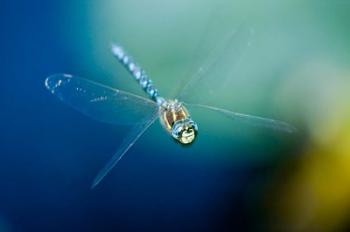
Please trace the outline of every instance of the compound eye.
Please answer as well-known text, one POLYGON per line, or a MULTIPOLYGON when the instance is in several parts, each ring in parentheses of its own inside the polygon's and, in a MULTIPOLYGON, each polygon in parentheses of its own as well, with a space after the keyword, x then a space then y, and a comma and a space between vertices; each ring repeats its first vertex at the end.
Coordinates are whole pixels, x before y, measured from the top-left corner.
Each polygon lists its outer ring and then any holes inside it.
POLYGON ((193 139, 194 141, 196 135, 195 131, 193 127, 188 127, 181 131, 179 137, 179 141, 183 144, 188 144, 192 142, 193 142, 193 139))
POLYGON ((193 142, 196 136, 198 128, 196 123, 192 120, 189 118, 188 118, 184 120, 180 120, 176 122, 175 123, 172 129, 172 131, 171 133, 173 137, 181 143, 184 144, 188 144, 193 142))

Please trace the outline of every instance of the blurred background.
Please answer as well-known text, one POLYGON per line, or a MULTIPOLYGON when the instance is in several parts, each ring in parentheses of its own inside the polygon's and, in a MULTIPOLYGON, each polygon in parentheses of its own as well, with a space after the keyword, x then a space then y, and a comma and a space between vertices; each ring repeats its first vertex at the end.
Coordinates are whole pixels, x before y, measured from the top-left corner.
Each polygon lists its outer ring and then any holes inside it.
POLYGON ((74 1, 5 1, 0 2, 1 43, 0 128, 0 231, 247 231, 348 231, 350 227, 350 105, 350 51, 349 2, 340 0, 330 1, 301 0, 223 1, 198 0, 184 1, 155 0, 141 1, 132 0, 74 1), (146 69, 163 96, 170 97, 200 68, 208 68, 204 79, 186 94, 189 101, 210 104, 239 112, 279 119, 294 125, 299 130, 292 134, 279 132, 229 119, 213 113, 193 110, 192 116, 199 124, 199 139, 190 147, 180 146, 171 139, 158 123, 154 124, 96 189, 90 190, 92 179, 118 148, 130 127, 104 124, 83 116, 58 100, 44 87, 44 80, 48 75, 65 72, 77 75, 144 96, 130 76, 113 58, 109 49, 112 41, 120 43, 146 69), (211 67, 206 65, 217 58, 217 65, 211 67))

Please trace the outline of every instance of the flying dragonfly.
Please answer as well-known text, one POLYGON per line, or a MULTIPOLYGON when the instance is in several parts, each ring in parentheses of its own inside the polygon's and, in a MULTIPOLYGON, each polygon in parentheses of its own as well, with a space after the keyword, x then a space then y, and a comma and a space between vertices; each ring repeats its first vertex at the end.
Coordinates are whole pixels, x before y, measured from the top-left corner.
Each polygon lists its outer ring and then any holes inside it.
MULTIPOLYGON (((128 71, 139 84, 149 98, 136 95, 132 93, 113 88, 93 81, 68 74, 55 74, 48 77, 45 81, 46 88, 61 100, 87 116, 106 123, 132 125, 132 128, 116 152, 105 166, 97 175, 92 184, 92 188, 96 187, 101 181, 115 166, 129 150, 154 122, 158 119, 165 130, 172 138, 182 144, 187 145, 193 143, 197 136, 200 127, 192 117, 188 108, 197 108, 218 113, 243 123, 247 123, 264 127, 288 133, 293 133, 296 129, 289 124, 281 121, 235 112, 215 106, 203 104, 199 102, 192 102, 189 100, 199 92, 197 87, 202 85, 217 77, 209 70, 216 70, 222 74, 226 69, 230 70, 232 66, 226 68, 221 65, 222 56, 210 57, 193 76, 178 89, 176 97, 169 99, 162 97, 157 89, 142 67, 136 63, 132 57, 121 46, 116 44, 112 44, 111 49, 113 55, 128 71)), ((241 48, 249 44, 248 39, 251 33, 243 33, 238 30, 229 35, 226 42, 222 43, 222 47, 218 49, 218 53, 230 55, 224 58, 230 62, 235 62, 232 56, 236 58, 240 56, 239 52, 241 48), (235 50, 231 48, 240 48, 235 50)), ((217 82, 220 80, 213 80, 217 82)))

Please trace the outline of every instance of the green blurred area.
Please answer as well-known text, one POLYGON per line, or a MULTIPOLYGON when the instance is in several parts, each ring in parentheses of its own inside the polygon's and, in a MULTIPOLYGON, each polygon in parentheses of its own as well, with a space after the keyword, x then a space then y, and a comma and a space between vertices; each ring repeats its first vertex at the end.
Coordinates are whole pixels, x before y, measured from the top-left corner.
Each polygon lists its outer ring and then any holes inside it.
MULTIPOLYGON (((164 95, 168 94, 184 79, 189 79, 199 66, 207 54, 217 46, 228 33, 243 24, 254 31, 250 44, 242 56, 238 66, 226 61, 228 66, 233 66, 234 72, 230 80, 229 88, 220 92, 221 96, 217 96, 222 106, 239 111, 289 120, 293 122, 303 121, 305 108, 314 107, 313 104, 304 106, 299 98, 319 98, 310 94, 315 89, 326 89, 329 85, 320 86, 318 82, 319 73, 331 72, 325 78, 330 80, 335 78, 345 81, 350 52, 347 41, 349 41, 348 12, 350 5, 345 2, 323 1, 157 1, 99 1, 77 6, 72 5, 72 11, 82 13, 81 17, 88 17, 84 24, 70 27, 81 28, 81 31, 66 31, 77 43, 71 44, 81 44, 76 49, 77 60, 81 66, 88 67, 83 74, 87 73, 89 78, 94 78, 102 82, 109 78, 113 81, 113 86, 142 94, 137 85, 130 80, 129 76, 113 59, 109 51, 109 46, 112 40, 122 44, 146 70, 164 95), (319 65, 306 77, 299 73, 319 65), (332 71, 339 73, 335 77, 332 71)), ((82 19, 70 23, 81 23, 82 19)))

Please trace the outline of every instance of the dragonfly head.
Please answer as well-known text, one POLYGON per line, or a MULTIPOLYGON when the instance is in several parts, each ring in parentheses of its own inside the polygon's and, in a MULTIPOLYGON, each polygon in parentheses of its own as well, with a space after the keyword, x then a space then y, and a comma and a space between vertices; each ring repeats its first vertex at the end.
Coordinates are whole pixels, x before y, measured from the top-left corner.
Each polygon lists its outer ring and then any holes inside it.
POLYGON ((171 131, 172 136, 182 144, 189 144, 193 142, 197 134, 198 128, 197 124, 190 118, 188 117, 189 118, 182 119, 175 122, 172 128, 172 133, 171 131))

